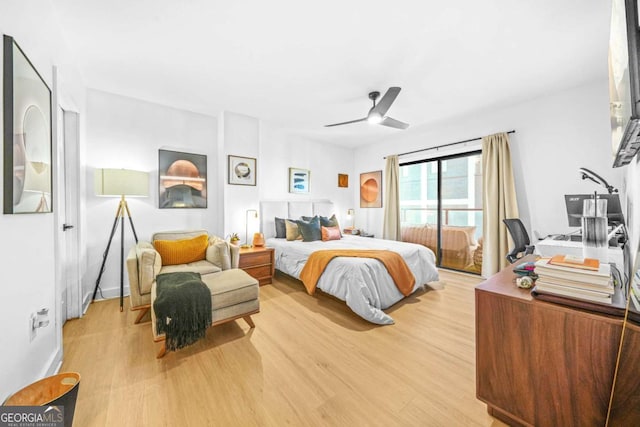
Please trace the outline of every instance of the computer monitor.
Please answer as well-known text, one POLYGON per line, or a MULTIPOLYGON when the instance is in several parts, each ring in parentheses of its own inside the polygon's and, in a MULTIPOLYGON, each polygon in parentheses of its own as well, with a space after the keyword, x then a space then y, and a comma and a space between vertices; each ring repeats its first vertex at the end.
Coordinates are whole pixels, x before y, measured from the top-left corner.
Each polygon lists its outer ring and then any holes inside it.
MULTIPOLYGON (((583 201, 586 199, 591 199, 595 196, 592 194, 578 194, 574 195, 565 195, 565 201, 569 226, 572 227, 581 227, 581 219, 583 212, 583 201)), ((624 223, 624 219, 618 194, 598 194, 598 198, 607 200, 607 209, 608 225, 614 227, 624 223)))

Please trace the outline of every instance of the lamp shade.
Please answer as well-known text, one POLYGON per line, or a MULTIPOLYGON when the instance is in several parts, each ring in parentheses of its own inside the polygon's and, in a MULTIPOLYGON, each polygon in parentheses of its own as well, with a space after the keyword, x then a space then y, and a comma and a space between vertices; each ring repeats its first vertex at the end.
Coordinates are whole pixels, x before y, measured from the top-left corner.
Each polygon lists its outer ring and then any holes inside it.
POLYGON ((99 196, 134 196, 147 197, 149 194, 149 177, 147 172, 123 169, 95 169, 95 194, 99 196))
POLYGON ((25 167, 24 191, 32 191, 42 193, 51 193, 51 171, 48 163, 36 162, 27 161, 25 167))

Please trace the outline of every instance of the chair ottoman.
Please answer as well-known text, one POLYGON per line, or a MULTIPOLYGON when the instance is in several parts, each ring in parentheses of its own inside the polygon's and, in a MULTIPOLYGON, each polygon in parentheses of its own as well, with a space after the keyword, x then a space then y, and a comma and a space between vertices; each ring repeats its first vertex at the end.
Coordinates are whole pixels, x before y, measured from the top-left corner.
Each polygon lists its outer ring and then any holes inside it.
MULTIPOLYGON (((212 305, 212 326, 243 318, 251 328, 256 327, 250 316, 259 312, 259 282, 243 270, 235 268, 216 273, 202 276, 202 280, 211 291, 212 305)), ((162 342, 157 358, 163 357, 166 352, 165 334, 158 335, 156 328, 156 320, 155 311, 151 309, 152 317, 152 329, 155 342, 162 342)), ((151 307, 156 298, 156 285, 154 281, 151 294, 151 307)))

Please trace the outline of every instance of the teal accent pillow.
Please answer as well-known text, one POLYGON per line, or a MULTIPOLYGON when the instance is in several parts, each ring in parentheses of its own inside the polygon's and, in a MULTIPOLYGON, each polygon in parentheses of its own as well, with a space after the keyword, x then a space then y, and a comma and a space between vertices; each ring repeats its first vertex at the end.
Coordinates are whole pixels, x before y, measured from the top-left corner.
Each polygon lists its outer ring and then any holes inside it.
POLYGON ((302 236, 303 241, 306 242, 321 240, 322 238, 320 221, 317 216, 308 221, 302 220, 297 220, 294 222, 298 225, 299 231, 302 236))

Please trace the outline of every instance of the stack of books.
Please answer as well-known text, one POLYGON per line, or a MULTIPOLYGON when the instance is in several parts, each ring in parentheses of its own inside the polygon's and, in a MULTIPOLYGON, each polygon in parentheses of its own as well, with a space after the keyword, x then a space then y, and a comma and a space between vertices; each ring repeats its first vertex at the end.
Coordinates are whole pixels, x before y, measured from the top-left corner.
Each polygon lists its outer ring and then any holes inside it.
POLYGON ((555 295, 606 304, 611 304, 614 291, 614 287, 609 264, 601 263, 596 259, 574 257, 567 255, 557 255, 551 258, 542 258, 536 262, 535 271, 538 276, 535 285, 535 292, 555 295))

